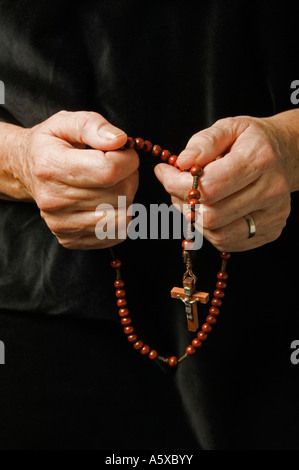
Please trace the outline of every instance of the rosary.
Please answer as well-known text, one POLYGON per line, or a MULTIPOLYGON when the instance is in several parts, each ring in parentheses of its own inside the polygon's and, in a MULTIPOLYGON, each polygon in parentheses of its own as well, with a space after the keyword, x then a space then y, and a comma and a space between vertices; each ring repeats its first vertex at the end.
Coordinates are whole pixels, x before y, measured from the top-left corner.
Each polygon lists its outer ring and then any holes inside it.
MULTIPOLYGON (((220 253, 221 261, 221 266, 217 275, 216 288, 214 291, 209 310, 209 314, 197 334, 186 348, 184 355, 178 358, 177 356, 164 357, 160 355, 157 350, 153 349, 139 338, 135 331, 127 304, 125 284, 121 274, 121 261, 115 257, 113 250, 110 250, 112 256, 111 267, 116 271, 116 280, 114 281, 115 293, 117 300, 116 302, 121 323, 128 341, 131 343, 134 349, 151 360, 158 360, 169 365, 171 367, 175 367, 188 357, 194 355, 197 351, 207 339, 217 320, 225 293, 226 283, 228 276, 226 269, 227 262, 231 255, 227 252, 220 253)), ((171 291, 171 297, 182 301, 184 305, 188 328, 189 331, 196 332, 199 328, 197 302, 205 304, 209 303, 209 294, 204 292, 200 292, 196 290, 196 283, 197 279, 192 270, 192 264, 190 253, 193 243, 194 224, 196 219, 196 207, 199 203, 200 193, 198 189, 199 179, 203 172, 201 167, 194 165, 190 170, 193 180, 192 188, 188 191, 188 207, 190 210, 184 215, 187 222, 187 238, 183 240, 182 245, 183 253, 183 259, 186 266, 186 271, 183 276, 183 287, 174 287, 171 291)), ((132 148, 146 152, 179 169, 176 162, 177 156, 171 154, 170 150, 164 150, 158 145, 153 145, 150 141, 137 138, 128 137, 127 142, 121 149, 127 149, 132 148)))

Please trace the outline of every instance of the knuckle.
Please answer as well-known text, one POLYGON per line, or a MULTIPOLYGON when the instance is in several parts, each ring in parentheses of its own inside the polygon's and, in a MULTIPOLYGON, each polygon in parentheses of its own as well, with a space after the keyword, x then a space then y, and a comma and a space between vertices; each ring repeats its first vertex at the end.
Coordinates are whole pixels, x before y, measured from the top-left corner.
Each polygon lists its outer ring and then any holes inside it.
POLYGON ((116 181, 117 169, 117 164, 111 161, 106 165, 101 168, 99 177, 100 177, 101 186, 106 187, 110 187, 115 185, 116 181))
POLYGON ((222 230, 223 229, 219 229, 211 232, 210 236, 210 240, 213 245, 220 251, 227 251, 229 246, 230 246, 230 238, 226 231, 222 230))
POLYGON ((47 194, 41 193, 42 194, 38 194, 35 198, 36 203, 39 208, 43 213, 43 214, 46 212, 50 212, 59 208, 60 204, 58 200, 47 194))
POLYGON ((84 129, 90 121, 94 119, 97 115, 98 116, 95 112, 81 111, 79 112, 77 112, 76 115, 77 121, 76 121, 78 129, 84 129))
POLYGON ((210 207, 205 206, 203 210, 203 226, 205 229, 213 231, 214 230, 217 228, 217 218, 214 210, 210 207))

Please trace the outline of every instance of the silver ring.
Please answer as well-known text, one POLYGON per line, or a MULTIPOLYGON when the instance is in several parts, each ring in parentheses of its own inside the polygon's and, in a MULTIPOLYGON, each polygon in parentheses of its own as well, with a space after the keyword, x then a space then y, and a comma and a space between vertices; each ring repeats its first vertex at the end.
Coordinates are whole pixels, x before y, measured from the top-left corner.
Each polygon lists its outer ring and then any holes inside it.
POLYGON ((245 216, 244 217, 247 222, 249 230, 249 233, 248 238, 252 238, 256 233, 256 227, 253 219, 249 214, 245 216))

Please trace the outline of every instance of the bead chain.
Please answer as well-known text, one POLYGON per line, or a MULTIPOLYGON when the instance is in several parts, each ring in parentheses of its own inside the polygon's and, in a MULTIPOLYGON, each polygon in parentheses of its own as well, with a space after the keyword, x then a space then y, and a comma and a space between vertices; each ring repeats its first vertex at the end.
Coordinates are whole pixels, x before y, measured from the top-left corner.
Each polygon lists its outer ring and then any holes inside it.
MULTIPOLYGON (((188 357, 194 355, 197 351, 207 339, 214 326, 217 322, 217 318, 220 313, 220 309, 225 293, 226 283, 228 276, 226 270, 227 262, 231 255, 227 252, 220 253, 221 260, 221 266, 220 270, 217 274, 217 280, 216 285, 206 321, 201 327, 201 329, 186 348, 184 355, 178 358, 177 356, 164 357, 159 355, 157 351, 146 344, 139 338, 135 331, 127 304, 125 286, 121 273, 121 261, 115 255, 112 249, 110 249, 112 258, 111 267, 115 269, 116 277, 114 284, 118 310, 122 325, 128 341, 132 344, 135 350, 152 360, 156 359, 173 367, 177 365, 188 357)), ((196 217, 196 207, 199 203, 200 195, 198 188, 199 179, 203 172, 203 169, 196 165, 189 170, 193 178, 192 188, 188 193, 188 204, 191 210, 185 214, 185 218, 188 223, 187 230, 187 238, 182 242, 183 254, 184 260, 188 259, 190 264, 189 248, 192 249, 194 224, 196 217)), ((168 150, 164 150, 158 145, 153 145, 150 141, 137 138, 128 137, 127 142, 121 149, 128 149, 132 148, 153 154, 152 156, 160 158, 165 163, 167 163, 182 171, 178 166, 176 161, 178 157, 174 155, 168 150)))

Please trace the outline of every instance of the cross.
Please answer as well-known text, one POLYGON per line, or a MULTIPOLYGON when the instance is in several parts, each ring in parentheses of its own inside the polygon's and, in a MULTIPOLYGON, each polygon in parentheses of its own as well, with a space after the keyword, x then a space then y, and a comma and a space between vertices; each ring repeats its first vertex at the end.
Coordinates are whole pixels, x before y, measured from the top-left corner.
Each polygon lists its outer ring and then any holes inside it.
POLYGON ((194 279, 191 277, 186 277, 183 282, 183 288, 174 287, 171 291, 171 297, 173 298, 180 299, 184 303, 186 316, 187 318, 188 330, 193 332, 197 330, 199 326, 198 318, 197 303, 199 302, 205 304, 209 301, 209 294, 204 292, 196 292, 195 287, 194 279))

